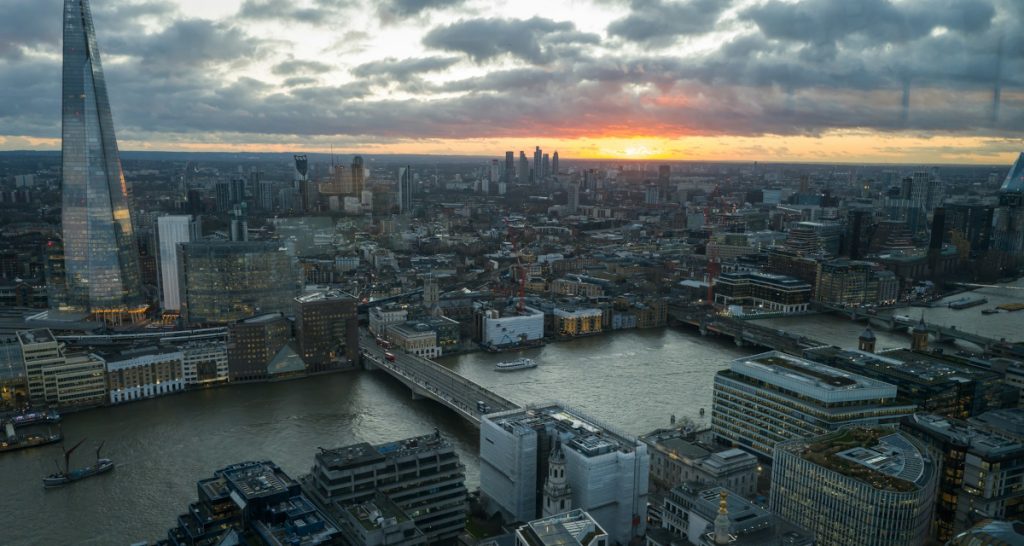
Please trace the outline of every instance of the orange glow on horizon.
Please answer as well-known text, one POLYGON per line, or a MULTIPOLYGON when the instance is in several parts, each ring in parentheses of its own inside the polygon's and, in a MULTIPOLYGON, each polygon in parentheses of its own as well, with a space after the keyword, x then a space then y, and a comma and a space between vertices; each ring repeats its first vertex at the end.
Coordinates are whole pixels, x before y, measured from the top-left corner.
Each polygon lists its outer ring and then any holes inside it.
MULTIPOLYGON (((369 141, 361 145, 334 145, 335 155, 417 154, 421 155, 478 156, 482 158, 503 158, 505 150, 526 151, 530 157, 537 144, 547 153, 558 151, 562 160, 679 161, 717 161, 772 162, 970 164, 1002 165, 1011 163, 1024 148, 1024 138, 1011 138, 943 135, 927 138, 915 134, 878 132, 865 130, 833 131, 817 136, 768 135, 751 137, 726 135, 689 135, 673 137, 655 135, 615 136, 615 128, 601 136, 569 138, 531 138, 401 139, 390 142, 369 141)), ((332 137, 315 137, 233 134, 220 136, 216 141, 198 142, 190 139, 190 135, 169 135, 180 138, 164 141, 141 141, 121 139, 121 150, 148 151, 254 153, 331 153, 332 137)), ((0 137, 0 149, 60 149, 60 139, 0 137)), ((339 136, 337 140, 350 143, 359 137, 339 136)))

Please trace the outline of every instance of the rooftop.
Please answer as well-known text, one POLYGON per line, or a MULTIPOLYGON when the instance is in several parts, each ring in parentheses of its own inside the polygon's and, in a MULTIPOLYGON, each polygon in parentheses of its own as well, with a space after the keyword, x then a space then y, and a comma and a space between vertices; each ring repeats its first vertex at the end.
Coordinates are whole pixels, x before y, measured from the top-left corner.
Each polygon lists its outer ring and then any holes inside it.
POLYGON ((982 370, 959 365, 925 354, 904 349, 886 351, 878 354, 852 349, 840 349, 836 347, 822 347, 809 350, 807 354, 813 358, 818 358, 827 363, 871 370, 891 376, 898 376, 902 379, 918 383, 933 384, 953 382, 965 383, 969 381, 996 377, 993 373, 982 370))
POLYGON ((807 395, 828 402, 834 402, 860 400, 871 398, 895 398, 897 391, 896 386, 863 376, 776 351, 771 351, 749 357, 745 357, 734 360, 729 368, 732 372, 807 395))
POLYGON ((437 432, 429 434, 374 446, 366 442, 359 443, 344 447, 332 449, 324 449, 316 455, 316 464, 335 469, 351 468, 386 460, 388 458, 395 458, 440 449, 452 449, 451 443, 437 432))
POLYGON ((533 521, 521 527, 517 531, 530 546, 567 546, 571 545, 588 546, 598 537, 607 536, 606 532, 586 511, 577 509, 561 514, 533 521))
POLYGON ((298 484, 273 463, 265 462, 246 462, 229 466, 217 472, 217 476, 222 477, 246 500, 279 494, 298 484))
POLYGON ((349 293, 336 289, 329 290, 319 290, 304 294, 295 298, 298 303, 309 303, 322 301, 341 300, 353 300, 356 298, 349 293))
POLYGON ((568 435, 569 439, 563 444, 565 448, 571 449, 588 457, 600 455, 617 450, 628 452, 634 451, 639 443, 636 439, 619 433, 574 409, 560 404, 549 404, 540 406, 517 409, 490 415, 484 418, 511 433, 517 430, 534 430, 547 426, 554 427, 558 432, 568 435))
POLYGON ((18 331, 18 338, 23 345, 28 345, 40 343, 51 343, 55 341, 55 339, 52 333, 49 329, 32 329, 32 330, 18 331))
POLYGON ((907 418, 911 423, 935 436, 943 438, 947 441, 965 447, 969 447, 971 451, 987 458, 994 458, 1009 454, 1024 454, 1024 443, 1007 435, 1001 433, 1001 429, 997 427, 989 430, 974 427, 967 423, 932 414, 915 414, 907 418))
POLYGON ((819 466, 869 484, 874 488, 902 493, 911 492, 923 487, 931 478, 929 471, 932 461, 910 436, 884 428, 847 427, 815 438, 797 440, 780 444, 779 448, 789 451, 819 466))

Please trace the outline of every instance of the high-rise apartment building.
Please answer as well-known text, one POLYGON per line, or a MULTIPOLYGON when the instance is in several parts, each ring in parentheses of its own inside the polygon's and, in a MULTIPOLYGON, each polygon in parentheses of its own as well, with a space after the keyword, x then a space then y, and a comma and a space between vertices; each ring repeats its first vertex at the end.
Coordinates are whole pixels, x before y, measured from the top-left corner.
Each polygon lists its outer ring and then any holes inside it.
POLYGON ((148 306, 142 286, 137 243, 131 213, 131 194, 121 166, 106 86, 88 0, 65 0, 63 20, 62 139, 62 224, 67 307, 86 311, 113 322, 140 320, 148 306))
POLYGON ((773 462, 770 507, 772 511, 814 533, 817 544, 821 546, 901 546, 925 543, 930 533, 938 476, 937 466, 926 448, 912 436, 884 428, 849 427, 825 435, 782 442, 776 447, 773 462))
POLYGON ((300 353, 310 371, 324 371, 354 367, 358 359, 359 349, 358 317, 355 298, 350 295, 336 291, 319 291, 296 297, 296 335, 300 353))
MULTIPOLYGON (((520 151, 518 168, 517 173, 517 179, 520 184, 525 184, 529 183, 531 178, 529 162, 524 151, 520 151)), ((535 163, 534 168, 535 173, 539 173, 539 163, 535 163)))
POLYGON ((413 173, 410 166, 399 168, 398 179, 397 198, 399 209, 401 214, 409 214, 412 210, 412 201, 414 189, 413 177, 413 173))
POLYGON ((289 255, 276 242, 262 241, 240 242, 205 241, 179 244, 179 280, 182 316, 190 323, 225 323, 268 312, 291 312, 298 289, 298 278, 289 255))
POLYGON ((317 454, 310 474, 302 478, 304 491, 331 512, 341 511, 345 506, 373 500, 378 493, 384 495, 408 515, 431 544, 455 539, 464 530, 467 507, 464 468, 450 441, 436 433, 374 446, 364 442, 334 449, 323 449, 317 454))
POLYGON ((758 355, 733 360, 729 369, 717 372, 714 382, 712 426, 715 437, 769 459, 776 444, 787 440, 818 435, 849 425, 896 425, 901 417, 914 411, 915 405, 897 402, 897 387, 887 383, 772 350, 758 355))
POLYGON ((180 290, 178 256, 178 245, 198 240, 201 234, 198 222, 193 220, 190 215, 169 215, 158 217, 157 222, 157 259, 159 267, 159 274, 158 278, 161 297, 161 306, 164 311, 176 311, 180 309, 180 290))
POLYGON ((553 404, 509 411, 483 416, 480 427, 481 495, 490 513, 502 513, 507 521, 531 521, 543 514, 543 479, 549 475, 550 456, 557 442, 561 444, 560 464, 564 464, 565 484, 570 492, 569 502, 574 509, 587 510, 615 542, 626 545, 632 538, 644 535, 650 461, 646 444, 612 431, 576 410, 553 404))
POLYGON ((542 162, 540 166, 534 168, 540 172, 538 179, 542 180, 547 178, 550 174, 551 167, 550 158, 548 153, 543 154, 542 162))
POLYGON ((552 156, 552 170, 551 174, 554 176, 559 174, 559 156, 558 151, 555 151, 552 156))
POLYGON ((275 185, 273 182, 266 180, 262 180, 258 182, 257 199, 257 204, 260 210, 267 212, 274 211, 275 193, 275 185))

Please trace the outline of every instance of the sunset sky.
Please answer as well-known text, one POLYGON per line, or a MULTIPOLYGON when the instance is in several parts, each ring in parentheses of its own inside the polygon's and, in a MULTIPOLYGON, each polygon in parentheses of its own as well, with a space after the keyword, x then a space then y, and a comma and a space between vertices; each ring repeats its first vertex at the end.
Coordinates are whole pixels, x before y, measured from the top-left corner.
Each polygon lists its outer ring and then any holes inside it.
MULTIPOLYGON (((536 145, 565 157, 701 160, 957 163, 1009 164, 1024 147, 1024 2, 1017 0, 766 0, 514 0, 91 0, 119 143, 123 150, 272 151, 362 153, 417 153, 502 156, 505 150, 531 150, 536 145)), ((0 0, 0 149, 60 149, 61 0, 0 0)))

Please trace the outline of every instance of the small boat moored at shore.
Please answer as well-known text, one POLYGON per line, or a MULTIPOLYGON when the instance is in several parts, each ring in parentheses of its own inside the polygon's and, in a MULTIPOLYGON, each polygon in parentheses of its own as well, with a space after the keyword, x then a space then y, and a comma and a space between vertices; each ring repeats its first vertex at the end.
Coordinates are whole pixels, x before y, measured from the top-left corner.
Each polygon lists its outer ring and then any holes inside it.
POLYGON ((495 367, 496 371, 510 371, 533 368, 537 367, 537 363, 529 358, 523 357, 510 361, 497 363, 495 367))

